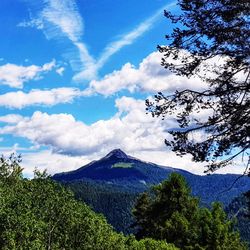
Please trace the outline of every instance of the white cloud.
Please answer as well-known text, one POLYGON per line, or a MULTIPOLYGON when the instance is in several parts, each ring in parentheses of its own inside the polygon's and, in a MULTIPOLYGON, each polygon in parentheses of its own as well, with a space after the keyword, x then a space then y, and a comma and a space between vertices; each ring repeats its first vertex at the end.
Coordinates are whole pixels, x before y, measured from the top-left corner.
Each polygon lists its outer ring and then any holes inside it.
POLYGON ((27 66, 23 66, 7 63, 9 64, 1 65, 0 68, 0 85, 7 85, 14 88, 22 88, 24 83, 29 81, 32 80, 37 80, 42 77, 42 74, 52 70, 55 66, 55 60, 50 61, 52 62, 47 63, 42 66, 33 65, 27 66))
MULTIPOLYGON (((177 90, 190 89, 196 90, 198 91, 206 89, 208 86, 206 82, 200 79, 204 76, 211 79, 214 79, 219 76, 214 72, 214 68, 220 68, 224 66, 227 60, 231 59, 227 57, 217 56, 202 63, 199 67, 199 71, 191 77, 189 78, 183 76, 179 76, 166 69, 161 65, 163 54, 159 52, 153 52, 143 59, 137 67, 128 62, 129 63, 124 64, 120 70, 116 70, 106 75, 101 80, 93 80, 89 83, 89 87, 85 91, 86 96, 98 93, 107 96, 111 95, 123 90, 127 90, 131 92, 148 92, 152 93, 161 92, 165 92, 172 93, 177 90)), ((168 63, 181 64, 181 57, 178 61, 170 57, 167 59, 168 63)), ((238 81, 244 81, 247 75, 241 72, 237 76, 238 81)), ((182 50, 179 56, 184 58, 190 56, 187 51, 182 50)))
POLYGON ((64 67, 61 67, 57 69, 56 72, 61 76, 63 76, 63 71, 64 73, 65 69, 64 67))
POLYGON ((14 114, 7 114, 9 115, 1 116, 0 117, 0 122, 2 122, 10 124, 15 124, 24 120, 24 117, 20 115, 14 114))
POLYGON ((33 177, 33 172, 35 168, 38 168, 40 171, 47 170, 49 174, 55 174, 55 173, 68 171, 76 169, 88 163, 90 163, 89 162, 91 158, 87 158, 86 156, 71 156, 59 154, 55 153, 50 150, 43 150, 39 152, 26 152, 22 153, 22 160, 23 160, 21 164, 24 169, 24 173, 26 177, 31 178, 33 177))
POLYGON ((74 98, 81 96, 82 94, 80 90, 76 88, 68 88, 64 87, 66 88, 56 88, 48 90, 44 90, 34 89, 27 93, 23 92, 24 91, 11 92, 1 95, 0 96, 0 106, 4 106, 10 108, 16 108, 20 109, 31 105, 43 105, 52 106, 61 103, 67 103, 72 102, 74 98))
POLYGON ((50 115, 46 113, 35 112, 32 117, 23 117, 19 115, 9 115, 0 117, 0 121, 8 123, 0 129, 0 134, 10 134, 30 140, 34 145, 41 146, 47 146, 51 149, 38 152, 23 152, 23 165, 25 168, 25 174, 31 177, 35 166, 41 169, 47 168, 49 173, 53 173, 75 169, 95 159, 102 157, 114 148, 120 148, 124 150, 129 154, 139 157, 143 160, 147 160, 148 153, 152 157, 149 161, 160 162, 163 158, 158 158, 159 152, 163 153, 166 149, 163 140, 167 135, 165 130, 163 121, 154 119, 150 116, 145 114, 144 100, 137 100, 127 97, 123 97, 116 100, 117 114, 108 120, 101 120, 90 125, 75 120, 73 116, 68 114, 56 114, 50 115), (141 152, 145 152, 144 157, 141 157, 141 152))
MULTIPOLYGON (((155 150, 161 148, 165 148, 163 140, 166 136, 164 128, 161 124, 162 121, 154 119, 144 113, 144 101, 141 100, 137 101, 131 98, 124 97, 116 101, 119 109, 118 114, 108 120, 101 120, 90 125, 75 120, 73 116, 68 114, 56 114, 50 115, 46 113, 35 112, 32 117, 24 117, 21 121, 17 120, 16 124, 10 123, 0 129, 0 134, 11 134, 29 139, 33 143, 41 145, 50 146, 55 152, 74 155, 79 155, 92 153, 97 151, 101 151, 105 148, 110 150, 116 147, 123 147, 126 151, 143 150, 155 150), (133 110, 126 111, 129 106, 133 106, 133 110)), ((8 118, 1 117, 2 120, 8 118)))
MULTIPOLYGON (((46 169, 50 174, 54 174, 59 172, 68 171, 78 168, 83 165, 87 164, 91 159, 91 157, 87 158, 83 156, 70 156, 54 153, 50 150, 44 150, 38 151, 30 148, 26 148, 20 147, 17 143, 12 146, 8 147, 0 147, 0 151, 3 156, 7 158, 13 153, 16 154, 21 154, 22 160, 21 165, 24 169, 23 173, 26 178, 33 178, 33 173, 36 167, 37 168, 42 171, 46 169)), ((1 142, 3 138, 0 138, 0 142, 1 142)))
POLYGON ((131 92, 139 91, 152 92, 154 93, 159 91, 166 92, 172 92, 176 90, 180 90, 186 88, 191 88, 196 90, 201 89, 205 87, 205 83, 200 81, 198 78, 193 77, 189 79, 184 77, 178 76, 161 66, 161 62, 162 54, 158 52, 153 52, 148 56, 140 63, 138 68, 131 64, 127 63, 119 70, 106 75, 103 79, 99 80, 94 80, 89 83, 89 88, 85 90, 85 93, 89 95, 97 93, 108 96, 125 89, 129 90, 131 92))

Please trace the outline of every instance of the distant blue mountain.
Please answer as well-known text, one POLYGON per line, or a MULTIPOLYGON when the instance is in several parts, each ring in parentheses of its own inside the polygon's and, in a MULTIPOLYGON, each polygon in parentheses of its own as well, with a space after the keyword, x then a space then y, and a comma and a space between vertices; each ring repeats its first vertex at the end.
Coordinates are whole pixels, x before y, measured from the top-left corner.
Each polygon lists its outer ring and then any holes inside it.
POLYGON ((187 171, 174 168, 161 166, 151 163, 142 161, 128 155, 119 149, 115 149, 107 155, 99 160, 90 163, 78 169, 73 171, 55 174, 52 178, 57 181, 62 182, 84 182, 108 187, 120 191, 138 193, 148 189, 151 186, 158 183, 167 178, 170 173, 177 172, 181 174, 185 177, 191 188, 193 194, 201 198, 201 203, 208 205, 214 201, 220 201, 226 205, 228 205, 232 200, 235 197, 246 191, 250 190, 250 178, 246 177, 240 178, 232 187, 232 185, 239 175, 229 174, 215 174, 203 176, 193 174, 187 171))

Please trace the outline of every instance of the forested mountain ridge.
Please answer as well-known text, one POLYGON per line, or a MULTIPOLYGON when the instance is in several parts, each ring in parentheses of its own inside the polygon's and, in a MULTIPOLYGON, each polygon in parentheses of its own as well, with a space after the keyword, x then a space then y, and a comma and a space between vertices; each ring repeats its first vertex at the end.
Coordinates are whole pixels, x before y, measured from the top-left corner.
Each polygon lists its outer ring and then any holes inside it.
POLYGON ((233 198, 250 189, 249 179, 245 177, 240 178, 231 188, 232 183, 240 176, 233 174, 217 174, 201 176, 193 174, 181 169, 161 166, 155 164, 142 161, 126 154, 121 149, 115 149, 99 160, 90 163, 78 169, 73 171, 55 174, 52 178, 57 181, 64 182, 86 181, 89 183, 97 183, 108 187, 112 187, 120 190, 138 193, 145 190, 153 184, 157 184, 168 177, 169 174, 173 172, 177 172, 185 177, 193 192, 193 194, 200 197, 202 203, 208 204, 216 200, 221 202, 227 206, 233 198))
POLYGON ((211 202, 215 201, 219 201, 223 203, 225 207, 229 205, 233 199, 250 189, 250 183, 248 177, 242 177, 232 186, 234 182, 240 175, 228 174, 222 175, 216 174, 203 176, 195 175, 186 171, 169 167, 165 167, 150 163, 141 161, 133 157, 127 155, 119 149, 112 151, 106 156, 99 160, 90 163, 74 171, 56 174, 52 178, 71 188, 74 193, 76 198, 85 202, 91 206, 96 212, 103 213, 107 219, 109 223, 113 225, 116 230, 126 233, 135 232, 131 226, 134 222, 131 212, 139 193, 149 190, 150 186, 157 184, 166 179, 171 173, 176 172, 184 176, 192 190, 192 194, 199 197, 201 205, 206 206, 210 206, 211 202))

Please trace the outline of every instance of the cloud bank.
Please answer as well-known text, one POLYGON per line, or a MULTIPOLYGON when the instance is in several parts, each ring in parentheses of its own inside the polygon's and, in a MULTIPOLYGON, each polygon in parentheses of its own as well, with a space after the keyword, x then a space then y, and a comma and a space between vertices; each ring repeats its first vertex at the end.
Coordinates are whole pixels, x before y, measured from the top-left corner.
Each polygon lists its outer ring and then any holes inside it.
MULTIPOLYGON (((178 76, 168 70, 167 70, 160 65, 162 56, 160 52, 153 52, 141 61, 138 67, 136 67, 129 63, 126 63, 121 69, 105 75, 103 79, 90 81, 88 89, 81 90, 78 88, 65 87, 41 90, 42 89, 34 89, 28 92, 18 91, 14 92, 10 92, 0 95, 0 106, 15 109, 13 108, 21 109, 30 106, 38 105, 47 106, 51 106, 62 103, 72 103, 76 97, 90 96, 97 94, 108 96, 112 95, 123 90, 127 90, 131 92, 145 92, 150 94, 154 94, 159 91, 164 92, 174 92, 176 89, 181 90, 186 88, 190 88, 200 90, 206 87, 205 83, 194 77, 189 79, 184 77, 178 76)), ((55 61, 39 66, 32 65, 27 67, 19 66, 7 67, 2 72, 6 72, 2 76, 7 81, 13 85, 21 87, 24 82, 33 79, 33 80, 42 77, 42 73, 46 72, 55 67, 55 61)), ((56 70, 58 74, 63 74, 64 67, 61 67, 56 70)), ((1 67, 0 69, 0 77, 1 79, 1 67)))
POLYGON ((84 122, 76 120, 71 114, 53 114, 51 115, 37 111, 30 117, 26 117, 18 115, 12 114, 0 117, 0 122, 5 123, 0 129, 0 135, 5 135, 10 134, 17 137, 25 138, 32 142, 37 150, 41 147, 45 146, 49 149, 36 152, 23 152, 25 173, 31 176, 35 165, 42 169, 48 168, 49 172, 53 173, 75 169, 95 159, 102 157, 114 148, 120 148, 129 154, 140 159, 157 163, 163 165, 184 168, 202 173, 203 169, 199 168, 195 169, 196 164, 191 163, 190 156, 182 158, 174 156, 174 153, 167 151, 164 142, 164 138, 169 138, 166 129, 176 125, 174 121, 170 117, 167 122, 159 119, 154 119, 149 115, 145 114, 144 100, 137 100, 126 96, 116 99, 117 114, 107 120, 101 120, 90 125, 86 125, 84 122))
POLYGON ((13 119, 9 122, 10 117, 0 117, 0 120, 7 122, 7 125, 0 128, 0 134, 10 134, 28 139, 35 144, 47 146, 51 147, 54 152, 70 155, 83 155, 90 154, 97 151, 101 151, 104 147, 112 150, 113 148, 120 147, 127 151, 148 150, 156 150, 164 147, 164 143, 162 139, 167 136, 164 128, 161 124, 161 120, 156 120, 145 114, 144 109, 144 101, 126 97, 116 100, 118 112, 115 116, 108 120, 101 120, 89 125, 77 120, 70 114, 54 114, 50 115, 46 113, 36 112, 30 117, 23 117, 21 120, 17 119, 15 124, 13 119))
MULTIPOLYGON (((37 111, 30 117, 13 114, 0 117, 0 122, 4 123, 0 130, 0 136, 10 135, 24 138, 30 141, 33 145, 34 150, 40 150, 35 152, 23 152, 25 173, 31 176, 35 165, 41 169, 47 168, 51 174, 58 172, 73 170, 91 161, 102 157, 114 148, 120 148, 130 155, 134 156, 146 161, 157 163, 161 165, 170 166, 187 170, 199 174, 203 174, 204 168, 204 164, 192 162, 190 154, 180 158, 167 149, 164 143, 164 138, 170 139, 170 135, 166 131, 170 128, 176 127, 176 122, 170 117, 163 121, 160 119, 155 119, 145 113, 144 101, 124 96, 116 100, 117 113, 108 120, 101 120, 89 125, 81 121, 75 119, 72 115, 63 113, 57 114, 48 114, 37 111), (44 145, 47 149, 43 150, 44 145)), ((238 163, 237 168, 234 166, 230 168, 226 168, 220 171, 222 173, 228 172, 241 173, 245 167, 238 163)))
POLYGON ((161 66, 161 62, 162 54, 158 52, 154 52, 145 58, 144 58, 137 68, 130 63, 126 63, 120 70, 113 71, 112 73, 105 75, 104 79, 98 80, 94 80, 90 82, 89 87, 85 91, 86 95, 91 95, 97 93, 102 95, 107 96, 111 95, 123 90, 128 90, 132 92, 140 91, 154 93, 161 91, 162 92, 172 92, 176 90, 180 90, 190 88, 197 90, 203 89, 206 86, 204 82, 200 81, 198 77, 193 77, 189 79, 185 77, 177 76, 173 73, 161 66))

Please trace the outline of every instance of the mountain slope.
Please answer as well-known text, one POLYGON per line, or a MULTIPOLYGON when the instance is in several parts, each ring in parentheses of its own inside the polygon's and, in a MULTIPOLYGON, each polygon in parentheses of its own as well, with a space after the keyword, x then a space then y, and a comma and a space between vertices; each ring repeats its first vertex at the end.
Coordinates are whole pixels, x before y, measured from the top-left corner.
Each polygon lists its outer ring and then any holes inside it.
POLYGON ((57 174, 53 176, 53 179, 61 181, 73 181, 87 178, 92 180, 101 181, 107 182, 115 184, 121 184, 125 182, 131 186, 143 184, 151 184, 158 183, 163 179, 167 177, 170 172, 177 171, 181 173, 186 171, 170 168, 165 168, 152 163, 147 163, 127 155, 119 149, 114 149, 116 150, 111 151, 108 155, 97 161, 94 161, 76 170, 69 172, 57 174))
POLYGON ((158 183, 167 178, 168 175, 173 172, 178 172, 184 176, 192 189, 193 194, 199 196, 204 204, 208 204, 216 200, 220 201, 227 205, 231 202, 233 198, 250 189, 250 182, 248 177, 243 177, 230 188, 232 184, 239 175, 229 174, 221 175, 217 174, 202 176, 192 174, 186 171, 169 167, 165 167, 143 161, 127 155, 119 149, 115 149, 101 159, 90 163, 76 170, 68 172, 55 174, 52 179, 62 182, 69 182, 83 180, 87 180, 90 182, 102 183, 102 185, 107 185, 112 186, 112 185, 121 190, 129 190, 132 192, 139 192, 146 189, 152 185, 158 183))
POLYGON ((56 174, 52 178, 71 188, 75 194, 77 199, 84 201, 91 206, 96 212, 103 213, 107 219, 109 223, 113 225, 116 230, 126 233, 130 233, 134 230, 128 226, 133 223, 133 218, 131 214, 131 210, 138 194, 146 190, 151 186, 158 183, 167 178, 170 173, 177 172, 183 175, 191 187, 193 195, 199 196, 201 200, 201 205, 208 206, 214 201, 220 201, 226 206, 236 197, 250 189, 250 179, 247 177, 240 178, 231 189, 232 184, 239 175, 228 174, 224 175, 215 174, 207 176, 203 176, 195 175, 186 171, 169 167, 160 166, 152 163, 144 162, 127 155, 119 149, 112 151, 100 160, 94 161, 76 170, 68 172, 56 174))

